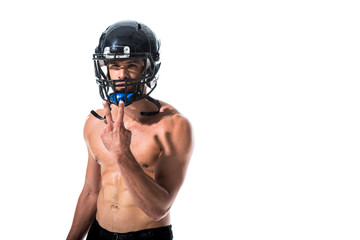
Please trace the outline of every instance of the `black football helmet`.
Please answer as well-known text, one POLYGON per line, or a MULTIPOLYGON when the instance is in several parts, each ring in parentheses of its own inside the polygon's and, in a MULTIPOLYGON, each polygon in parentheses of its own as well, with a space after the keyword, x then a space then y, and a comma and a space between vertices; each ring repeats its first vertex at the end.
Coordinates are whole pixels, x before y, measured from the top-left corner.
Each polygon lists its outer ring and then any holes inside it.
MULTIPOLYGON (((99 92, 102 99, 107 101, 109 105, 113 104, 118 105, 120 101, 124 101, 125 107, 134 102, 145 98, 157 105, 160 111, 161 105, 157 100, 152 99, 149 95, 155 88, 157 84, 158 72, 161 64, 159 51, 160 47, 160 42, 152 30, 144 24, 133 21, 120 21, 108 27, 102 34, 99 40, 99 43, 95 50, 93 57, 96 81, 99 86, 99 92), (118 60, 125 60, 128 59, 141 59, 143 62, 143 71, 141 77, 134 79, 110 79, 108 65, 111 61, 118 60)), ((152 115, 158 112, 140 113, 143 115, 152 115)))

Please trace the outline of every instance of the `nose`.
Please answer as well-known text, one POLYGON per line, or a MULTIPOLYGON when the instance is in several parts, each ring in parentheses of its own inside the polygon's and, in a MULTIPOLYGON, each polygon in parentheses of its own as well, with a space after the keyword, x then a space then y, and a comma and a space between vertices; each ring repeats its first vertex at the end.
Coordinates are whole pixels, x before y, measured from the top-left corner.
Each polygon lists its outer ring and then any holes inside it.
POLYGON ((125 68, 123 66, 118 72, 118 79, 123 80, 125 80, 127 77, 127 72, 125 68))

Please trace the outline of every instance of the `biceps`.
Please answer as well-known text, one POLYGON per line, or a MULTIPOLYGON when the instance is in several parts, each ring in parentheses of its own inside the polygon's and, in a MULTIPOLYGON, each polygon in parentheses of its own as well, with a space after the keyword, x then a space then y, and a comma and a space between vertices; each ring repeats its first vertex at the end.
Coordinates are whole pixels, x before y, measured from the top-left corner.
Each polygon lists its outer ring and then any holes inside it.
POLYGON ((170 195, 175 197, 183 183, 185 178, 188 165, 189 162, 188 159, 182 158, 161 157, 155 171, 155 181, 169 192, 170 195))
POLYGON ((176 195, 184 181, 190 159, 192 154, 193 146, 193 142, 192 138, 191 127, 189 123, 186 119, 180 118, 174 125, 174 127, 171 132, 166 132, 161 140, 163 151, 160 157, 155 170, 155 179, 157 182, 168 190, 170 194, 176 195))

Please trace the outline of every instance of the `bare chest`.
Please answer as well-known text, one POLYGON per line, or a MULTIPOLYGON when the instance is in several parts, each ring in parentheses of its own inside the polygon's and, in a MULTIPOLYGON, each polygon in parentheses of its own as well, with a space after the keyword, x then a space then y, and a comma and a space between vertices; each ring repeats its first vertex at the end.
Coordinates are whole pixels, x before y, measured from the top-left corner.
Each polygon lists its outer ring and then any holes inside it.
MULTIPOLYGON (((153 173, 157 162, 159 157, 161 153, 161 146, 158 140, 158 134, 152 128, 148 127, 140 127, 136 126, 134 127, 130 127, 127 129, 131 131, 131 141, 130 148, 132 153, 136 160, 143 169, 149 173, 153 173)), ((116 163, 115 161, 106 149, 101 140, 100 136, 104 128, 99 128, 99 130, 95 131, 92 137, 89 142, 89 146, 92 153, 94 157, 103 170, 110 169, 116 167, 116 163)))

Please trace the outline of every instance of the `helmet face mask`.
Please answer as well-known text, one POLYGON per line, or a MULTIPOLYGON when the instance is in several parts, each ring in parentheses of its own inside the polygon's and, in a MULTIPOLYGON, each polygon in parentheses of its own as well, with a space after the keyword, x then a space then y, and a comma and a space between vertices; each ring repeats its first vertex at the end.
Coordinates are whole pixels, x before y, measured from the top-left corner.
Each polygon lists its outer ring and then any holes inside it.
POLYGON ((101 35, 98 45, 93 56, 96 81, 99 87, 99 92, 102 99, 107 101, 109 105, 113 104, 118 105, 120 101, 124 101, 125 107, 134 102, 148 97, 157 85, 157 74, 160 67, 159 49, 160 44, 153 32, 146 26, 133 21, 123 21, 114 24, 107 28, 105 32, 101 35), (136 78, 111 79, 109 65, 115 62, 130 61, 142 62, 142 73, 138 73, 136 78))

